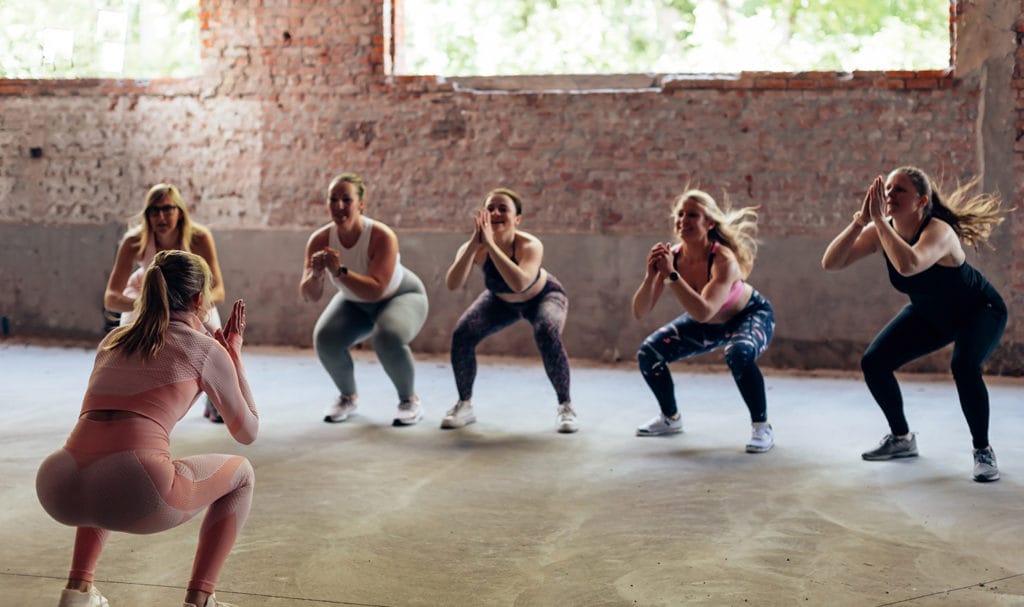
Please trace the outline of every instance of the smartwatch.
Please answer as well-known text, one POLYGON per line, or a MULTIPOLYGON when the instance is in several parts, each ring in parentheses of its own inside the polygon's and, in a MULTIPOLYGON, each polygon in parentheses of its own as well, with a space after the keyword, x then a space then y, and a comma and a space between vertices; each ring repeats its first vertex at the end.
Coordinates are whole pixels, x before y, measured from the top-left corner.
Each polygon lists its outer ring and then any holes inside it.
POLYGON ((346 265, 340 265, 335 275, 336 277, 340 277, 342 275, 348 275, 349 271, 346 265))
POLYGON ((673 271, 668 275, 668 280, 671 282, 675 282, 679 279, 679 275, 677 271, 673 271))

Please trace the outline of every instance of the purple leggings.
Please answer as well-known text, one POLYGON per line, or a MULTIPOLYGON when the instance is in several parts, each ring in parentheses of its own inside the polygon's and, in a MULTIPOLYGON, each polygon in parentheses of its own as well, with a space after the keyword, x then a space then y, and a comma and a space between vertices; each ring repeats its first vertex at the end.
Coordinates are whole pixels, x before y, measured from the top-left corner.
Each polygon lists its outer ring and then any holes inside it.
POLYGON ((568 300, 561 284, 550 274, 542 291, 528 301, 517 303, 504 302, 488 290, 481 293, 460 318, 453 333, 451 347, 451 361, 460 400, 470 400, 477 371, 475 348, 482 340, 522 319, 529 321, 533 328, 534 338, 541 355, 545 370, 557 396, 559 404, 569 402, 570 373, 567 355, 561 337, 568 308, 568 300))

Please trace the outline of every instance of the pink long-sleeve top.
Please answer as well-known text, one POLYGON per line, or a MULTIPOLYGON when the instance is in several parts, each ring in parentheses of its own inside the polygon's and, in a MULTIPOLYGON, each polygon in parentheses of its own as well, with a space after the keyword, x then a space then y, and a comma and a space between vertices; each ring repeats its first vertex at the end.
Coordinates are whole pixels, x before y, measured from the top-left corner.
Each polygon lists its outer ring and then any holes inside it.
POLYGON ((100 410, 116 410, 132 412, 153 420, 169 435, 174 426, 187 412, 203 391, 208 395, 222 417, 231 435, 240 443, 249 444, 256 438, 259 422, 258 414, 238 354, 242 338, 236 334, 231 336, 231 353, 203 329, 198 319, 192 313, 173 313, 162 348, 149 361, 136 354, 127 356, 117 349, 110 351, 102 349, 110 339, 110 334, 101 342, 80 412, 100 410))

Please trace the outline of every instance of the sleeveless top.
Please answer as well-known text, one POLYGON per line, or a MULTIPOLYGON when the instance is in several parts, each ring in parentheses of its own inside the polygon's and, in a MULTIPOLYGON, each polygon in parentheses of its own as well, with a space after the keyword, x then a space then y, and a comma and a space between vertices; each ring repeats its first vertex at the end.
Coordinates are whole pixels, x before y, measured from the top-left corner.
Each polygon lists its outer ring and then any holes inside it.
MULTIPOLYGON (((744 279, 737 279, 731 286, 728 296, 726 300, 719 309, 716 314, 729 307, 739 300, 743 293, 744 279)), ((720 245, 719 241, 714 241, 708 258, 707 275, 707 280, 710 281, 714 258, 717 251, 720 245)), ((681 243, 673 251, 673 269, 675 268, 677 260, 681 252, 681 243)))
MULTIPOLYGON (((897 271, 883 248, 883 252, 891 284, 897 290, 908 295, 911 302, 920 312, 930 320, 942 325, 947 325, 951 319, 955 320, 964 318, 972 311, 989 303, 1001 299, 995 289, 979 271, 966 262, 956 267, 942 266, 937 263, 913 276, 903 276, 897 271)), ((916 234, 909 242, 911 246, 917 243, 924 229, 932 218, 929 214, 925 219, 916 234)))
MULTIPOLYGON (((359 274, 366 274, 369 266, 369 247, 374 221, 363 215, 363 229, 356 243, 350 248, 344 247, 340 241, 336 226, 332 224, 329 230, 329 246, 341 252, 341 263, 352 271, 359 274)), ((364 303, 371 303, 375 301, 381 301, 390 297, 396 292, 404 277, 405 269, 401 264, 400 253, 396 253, 395 266, 383 295, 377 300, 367 300, 358 296, 344 285, 332 273, 327 272, 328 279, 344 296, 347 300, 364 303)))
MULTIPOLYGON (((493 293, 499 294, 524 293, 534 286, 541 277, 542 270, 538 268, 538 272, 533 281, 521 291, 514 291, 507 283, 500 273, 488 254, 481 267, 484 278, 485 287, 493 293)), ((516 241, 514 237, 512 245, 512 253, 510 256, 511 261, 517 265, 519 264, 515 254, 515 245, 516 241)))

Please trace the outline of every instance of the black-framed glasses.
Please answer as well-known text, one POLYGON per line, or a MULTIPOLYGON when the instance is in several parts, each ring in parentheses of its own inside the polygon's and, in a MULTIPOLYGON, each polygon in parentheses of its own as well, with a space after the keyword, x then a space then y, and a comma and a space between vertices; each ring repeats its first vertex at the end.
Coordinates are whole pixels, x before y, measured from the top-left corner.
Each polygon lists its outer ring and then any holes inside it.
POLYGON ((157 206, 155 205, 147 208, 145 212, 148 217, 155 217, 159 215, 171 215, 179 209, 176 205, 161 205, 157 206))

